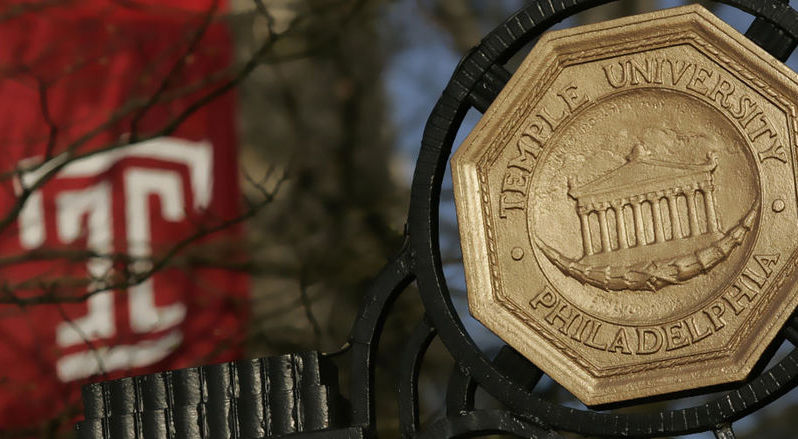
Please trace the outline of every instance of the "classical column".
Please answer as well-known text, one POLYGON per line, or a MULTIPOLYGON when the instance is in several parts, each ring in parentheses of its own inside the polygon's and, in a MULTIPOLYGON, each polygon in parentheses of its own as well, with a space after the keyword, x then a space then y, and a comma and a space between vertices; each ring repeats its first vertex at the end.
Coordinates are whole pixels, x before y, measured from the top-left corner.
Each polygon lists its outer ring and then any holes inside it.
POLYGON ((623 212, 624 200, 616 200, 611 203, 613 208, 615 212, 616 222, 616 230, 618 238, 619 248, 624 249, 629 247, 628 243, 628 239, 626 229, 623 212))
POLYGON ((707 229, 709 233, 713 233, 718 232, 719 228, 716 210, 715 211, 714 194, 714 185, 707 183, 703 183, 701 187, 704 197, 706 217, 707 219, 707 229))
POLYGON ((592 240, 591 235, 589 224, 589 210, 586 208, 582 208, 579 213, 581 224, 581 230, 583 243, 584 253, 585 256, 593 254, 592 240))
POLYGON ((695 203, 695 190, 693 187, 685 188, 685 194, 687 199, 688 213, 690 228, 690 232, 689 236, 698 236, 699 234, 698 221, 695 203))
POLYGON ((647 244, 641 206, 642 198, 638 197, 633 197, 631 201, 635 226, 635 246, 637 247, 642 246, 647 244))
POLYGON ((612 251, 609 238, 609 232, 607 220, 606 213, 607 206, 602 204, 598 207, 599 222, 601 238, 602 248, 602 252, 604 253, 612 251))
POLYGON ((672 232, 672 239, 678 239, 682 238, 682 230, 678 213, 677 202, 677 194, 675 190, 671 189, 666 192, 666 196, 668 201, 669 212, 672 232))
POLYGON ((651 205, 653 219, 653 223, 655 236, 655 241, 658 243, 665 241, 664 236, 664 231, 662 222, 662 218, 660 204, 660 195, 655 193, 651 193, 647 197, 651 205))

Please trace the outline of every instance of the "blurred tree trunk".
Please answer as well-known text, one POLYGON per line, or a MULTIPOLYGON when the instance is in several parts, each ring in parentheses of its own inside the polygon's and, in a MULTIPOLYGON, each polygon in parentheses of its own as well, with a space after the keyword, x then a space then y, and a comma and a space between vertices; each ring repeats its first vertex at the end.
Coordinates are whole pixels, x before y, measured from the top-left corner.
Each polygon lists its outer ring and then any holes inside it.
MULTIPOLYGON (((365 290, 387 260, 400 250, 408 196, 408 185, 393 178, 395 140, 382 80, 387 58, 378 24, 379 1, 367 2, 347 18, 345 9, 357 2, 305 0, 281 1, 266 1, 263 5, 273 10, 273 27, 299 26, 299 36, 282 47, 289 52, 295 47, 314 48, 310 57, 264 66, 239 91, 243 170, 257 179, 274 166, 287 174, 287 183, 272 206, 249 225, 253 279, 252 328, 249 339, 249 357, 315 349, 328 352, 337 350, 347 339, 365 290)), ((395 410, 395 358, 421 311, 418 300, 402 300, 405 311, 391 321, 381 339, 378 380, 378 406, 381 431, 389 434, 398 432, 395 410)), ((261 16, 235 27, 242 58, 248 54, 250 41, 258 41, 257 34, 267 33, 268 20, 261 16)), ((341 384, 346 386, 347 364, 342 362, 341 384)), ((240 1, 241 7, 251 7, 250 1, 240 1)))
MULTIPOLYGON (((308 349, 334 350, 345 340, 365 286, 400 245, 407 191, 391 180, 391 157, 394 140, 385 108, 386 104, 381 78, 385 62, 372 3, 358 6, 353 1, 274 0, 264 2, 275 27, 299 26, 298 37, 286 42, 284 49, 288 53, 295 47, 311 48, 313 56, 274 64, 267 63, 239 91, 243 170, 257 180, 271 167, 287 173, 287 185, 274 205, 249 227, 253 258, 253 326, 250 346, 252 356, 308 349)), ((268 32, 269 18, 256 14, 251 21, 233 26, 243 58, 259 35, 268 32)), ((235 0, 238 8, 252 8, 251 0, 235 0)))

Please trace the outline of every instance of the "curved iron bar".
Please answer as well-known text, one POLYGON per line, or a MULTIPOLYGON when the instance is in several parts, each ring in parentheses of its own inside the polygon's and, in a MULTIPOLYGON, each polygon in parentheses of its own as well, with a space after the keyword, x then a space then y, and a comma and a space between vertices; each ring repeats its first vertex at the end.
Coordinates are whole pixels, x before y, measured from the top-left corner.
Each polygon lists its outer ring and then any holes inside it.
POLYGON ((376 430, 374 382, 376 352, 383 325, 393 303, 398 296, 414 280, 412 252, 406 240, 405 244, 397 257, 386 265, 372 283, 362 303, 357 317, 349 336, 349 342, 351 346, 351 384, 350 388, 351 412, 352 425, 364 426, 369 434, 373 434, 376 430))
POLYGON ((400 432, 402 437, 410 438, 415 435, 419 428, 418 385, 418 377, 423 357, 436 334, 435 328, 428 317, 425 315, 417 325, 410 336, 401 355, 398 386, 398 393, 400 432))
MULTIPOLYGON (((477 382, 460 367, 459 363, 455 363, 451 373, 447 387, 446 400, 446 410, 447 416, 458 416, 474 410, 475 406, 475 394, 477 387, 477 382)), ((512 377, 523 387, 531 391, 542 377, 543 372, 513 349, 505 344, 493 361, 499 368, 512 377)))
MULTIPOLYGON (((545 413, 549 423, 557 429, 599 436, 624 436, 651 437, 713 430, 716 426, 729 423, 763 406, 788 390, 798 378, 798 351, 794 351, 768 372, 712 401, 695 407, 644 414, 607 414, 564 407, 543 400, 524 388, 494 365, 474 343, 464 329, 449 296, 441 265, 438 230, 438 214, 441 184, 454 138, 466 112, 476 99, 470 98, 483 75, 494 65, 504 63, 519 49, 553 24, 574 13, 607 2, 586 0, 556 3, 540 0, 516 14, 488 35, 459 65, 432 112, 425 129, 413 182, 409 218, 409 235, 416 259, 417 281, 427 314, 433 319, 441 340, 460 365, 464 373, 472 377, 487 391, 513 411, 526 414, 545 413)), ((798 12, 778 1, 728 0, 726 3, 774 23, 780 35, 774 33, 773 38, 787 37, 798 40, 798 12)), ((783 59, 790 54, 777 53, 783 59)))
POLYGON ((518 415, 502 410, 478 410, 440 420, 432 425, 418 436, 419 439, 448 439, 477 437, 492 434, 510 434, 517 437, 537 439, 564 439, 557 433, 539 426, 518 415))
POLYGON ((454 364, 447 386, 446 397, 446 413, 448 417, 462 415, 475 409, 475 393, 477 388, 477 384, 470 375, 466 374, 458 362, 454 364))

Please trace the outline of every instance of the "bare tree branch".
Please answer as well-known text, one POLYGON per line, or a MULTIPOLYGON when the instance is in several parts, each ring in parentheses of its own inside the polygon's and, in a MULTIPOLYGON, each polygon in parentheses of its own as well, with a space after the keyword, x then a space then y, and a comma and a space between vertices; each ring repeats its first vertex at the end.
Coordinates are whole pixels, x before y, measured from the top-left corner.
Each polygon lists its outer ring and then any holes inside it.
POLYGON ((316 346, 320 345, 322 336, 322 332, 320 324, 313 311, 312 306, 312 302, 308 294, 308 288, 306 276, 303 268, 300 272, 299 285, 300 301, 304 310, 307 319, 311 326, 316 346))
POLYGON ((45 158, 47 159, 51 158, 55 147, 59 130, 58 126, 52 118, 50 110, 48 95, 48 85, 43 80, 39 79, 38 81, 39 87, 40 106, 43 118, 48 127, 48 138, 45 150, 45 158))

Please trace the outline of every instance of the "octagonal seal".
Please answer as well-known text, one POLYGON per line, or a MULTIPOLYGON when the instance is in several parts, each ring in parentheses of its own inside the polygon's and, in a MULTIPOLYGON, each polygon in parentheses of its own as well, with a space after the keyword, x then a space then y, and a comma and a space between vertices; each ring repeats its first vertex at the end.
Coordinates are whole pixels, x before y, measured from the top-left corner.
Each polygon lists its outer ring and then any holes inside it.
POLYGON ((588 405, 603 404, 744 380, 798 303, 798 295, 793 294, 798 254, 798 199, 795 163, 797 120, 798 75, 700 6, 688 6, 544 34, 452 159, 455 194, 471 314, 588 405))

